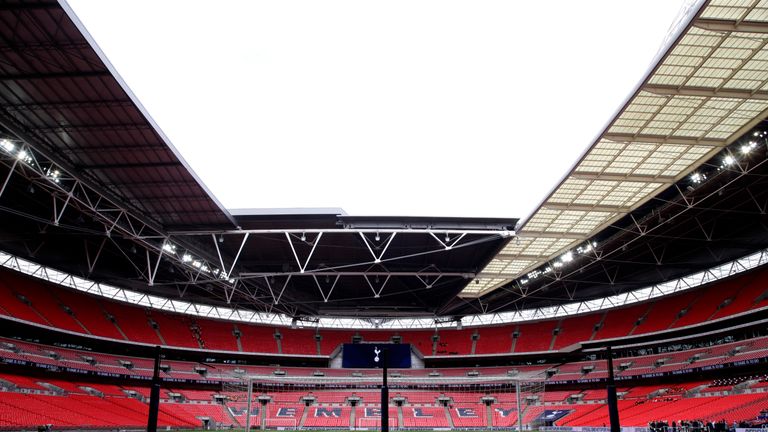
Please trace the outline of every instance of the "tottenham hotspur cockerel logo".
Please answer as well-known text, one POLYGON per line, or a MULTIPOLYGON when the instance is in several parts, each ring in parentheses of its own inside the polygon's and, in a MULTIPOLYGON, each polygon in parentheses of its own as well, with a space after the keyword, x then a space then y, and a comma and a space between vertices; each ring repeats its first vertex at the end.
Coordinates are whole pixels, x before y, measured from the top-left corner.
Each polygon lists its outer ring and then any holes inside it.
POLYGON ((377 348, 379 347, 375 347, 374 350, 375 355, 374 360, 374 362, 379 362, 380 358, 379 359, 379 355, 381 352, 382 351, 377 348))

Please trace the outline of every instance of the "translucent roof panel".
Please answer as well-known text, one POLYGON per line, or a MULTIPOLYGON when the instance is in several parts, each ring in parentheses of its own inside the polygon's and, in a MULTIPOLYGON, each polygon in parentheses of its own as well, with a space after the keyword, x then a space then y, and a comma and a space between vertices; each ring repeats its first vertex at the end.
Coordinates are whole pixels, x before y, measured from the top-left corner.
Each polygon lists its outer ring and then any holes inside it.
POLYGON ((615 216, 614 212, 575 210, 553 210, 546 208, 540 208, 526 224, 524 228, 528 231, 559 234, 562 233, 571 233, 586 234, 590 232, 604 221, 615 216))
POLYGON ((585 207, 600 206, 604 208, 614 208, 618 210, 630 207, 663 184, 659 182, 602 180, 601 179, 589 180, 580 178, 568 177, 552 195, 545 205, 555 204, 576 205, 585 207))
POLYGON ((691 14, 692 22, 669 47, 609 126, 572 170, 522 226, 519 238, 506 246, 481 274, 484 281, 494 279, 494 284, 484 282, 482 291, 472 283, 461 295, 476 296, 501 286, 545 264, 568 249, 586 241, 612 222, 625 215, 698 167, 768 114, 768 0, 709 0, 698 16, 691 14), (494 274, 503 280, 497 284, 494 274))
POLYGON ((573 241, 568 239, 563 239, 543 237, 518 237, 515 241, 511 242, 500 252, 499 256, 512 256, 519 260, 522 257, 535 257, 545 259, 550 256, 569 245, 573 241))
POLYGON ((508 281, 503 278, 488 278, 478 277, 480 278, 475 278, 473 282, 467 285, 462 292, 462 296, 470 296, 475 297, 491 291, 506 283, 508 281))
POLYGON ((671 181, 681 172, 681 166, 687 167, 712 151, 716 147, 703 145, 663 144, 657 143, 635 142, 624 142, 601 139, 576 167, 575 172, 579 178, 587 178, 603 176, 610 174, 631 179, 636 178, 648 181, 658 178, 661 183, 671 181))
POLYGON ((495 258, 489 263, 481 273, 482 274, 487 273, 497 275, 506 275, 507 277, 517 275, 529 266, 535 263, 536 261, 532 259, 495 258))

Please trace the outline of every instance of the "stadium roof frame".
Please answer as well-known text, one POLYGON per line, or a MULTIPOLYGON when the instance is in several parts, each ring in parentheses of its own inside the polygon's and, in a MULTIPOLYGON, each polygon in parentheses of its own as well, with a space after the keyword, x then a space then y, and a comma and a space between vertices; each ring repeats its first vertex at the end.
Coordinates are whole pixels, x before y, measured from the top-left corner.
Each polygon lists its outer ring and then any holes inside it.
POLYGON ((511 242, 482 270, 477 284, 469 284, 459 296, 469 299, 478 298, 515 281, 580 244, 587 244, 597 233, 636 209, 668 187, 683 178, 768 116, 768 7, 758 2, 742 0, 696 0, 686 4, 649 69, 625 102, 570 171, 540 204, 519 226, 519 241, 511 242))
POLYGON ((602 298, 547 307, 464 316, 451 319, 431 317, 411 318, 402 317, 396 318, 293 317, 285 314, 260 312, 201 304, 151 295, 92 281, 59 271, 4 252, 0 252, 0 266, 24 273, 52 283, 109 299, 155 309, 201 317, 274 326, 339 329, 345 328, 366 329, 432 329, 488 326, 573 316, 632 304, 683 291, 722 279, 768 264, 768 249, 763 249, 730 262, 676 279, 620 294, 602 298))
POLYGON ((48 235, 33 224, 49 225, 55 236, 67 231, 75 241, 65 246, 61 236, 47 243, 46 248, 57 248, 71 260, 60 260, 51 254, 36 259, 75 274, 169 296, 172 289, 181 297, 222 305, 247 303, 252 309, 294 315, 353 302, 352 285, 369 286, 381 309, 403 296, 412 303, 400 309, 428 314, 442 305, 428 303, 417 293, 432 288, 444 298, 453 298, 499 248, 513 235, 517 219, 460 221, 449 218, 401 218, 401 227, 384 218, 373 221, 383 223, 374 229, 346 225, 366 223, 365 218, 351 217, 339 209, 305 209, 300 212, 277 209, 267 216, 256 211, 227 211, 210 193, 134 95, 65 0, 41 0, 36 2, 13 4, 0 11, 0 23, 4 23, 5 61, 0 69, 0 127, 3 139, 0 148, 0 197, 14 205, 4 209, 6 229, 12 231, 7 248, 22 256, 29 243, 48 235), (328 277, 344 277, 335 288, 333 302, 328 302, 333 287, 320 286, 304 276, 319 276, 322 272, 311 272, 310 257, 296 250, 310 242, 315 248, 322 235, 322 247, 340 239, 350 252, 330 257, 318 246, 312 266, 338 270, 328 277), (283 244, 268 249, 273 255, 262 266, 254 259, 245 263, 249 250, 259 249, 269 239, 267 232, 279 233, 283 244), (299 295, 274 287, 265 276, 289 277, 299 295), (395 242, 387 251, 372 243, 379 233, 395 242), (285 229, 248 230, 249 224, 285 229), (298 242, 309 231, 318 238, 298 242), (25 240, 21 221, 32 232, 25 240), (437 220, 439 229, 425 226, 437 220), (328 229, 344 223, 345 230, 328 229), (263 233, 261 244, 253 239, 263 233))

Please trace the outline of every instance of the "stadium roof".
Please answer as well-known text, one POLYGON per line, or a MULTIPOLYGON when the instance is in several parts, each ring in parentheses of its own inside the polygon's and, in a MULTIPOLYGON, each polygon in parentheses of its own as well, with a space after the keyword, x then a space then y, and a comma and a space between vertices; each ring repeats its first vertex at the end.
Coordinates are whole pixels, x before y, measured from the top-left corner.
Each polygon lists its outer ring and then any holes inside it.
POLYGON ((153 222, 167 228, 201 226, 234 227, 233 220, 189 168, 99 50, 83 35, 84 29, 61 21, 68 19, 62 7, 54 1, 33 1, 4 6, 2 16, 3 62, 0 66, 4 115, 3 126, 18 137, 36 144, 35 150, 65 166, 72 167, 79 180, 98 185, 105 195, 115 196, 120 205, 144 215, 153 222))
POLYGON ((290 214, 255 215, 243 211, 234 216, 220 206, 197 179, 66 7, 52 0, 17 4, 0 10, 4 42, 0 78, 0 125, 4 130, 2 160, 6 168, 2 196, 9 205, 2 214, 6 231, 3 249, 79 275, 161 295, 183 297, 190 300, 280 311, 293 315, 356 310, 359 314, 401 311, 422 314, 436 314, 442 304, 425 300, 424 290, 445 299, 453 298, 499 248, 511 237, 517 219, 354 218, 323 209, 290 214), (359 299, 369 297, 377 300, 361 306, 359 299))
POLYGON ((468 286, 461 294, 466 297, 481 296, 509 283, 575 247, 589 244, 594 236, 682 179, 764 119, 768 108, 768 54, 766 50, 768 25, 768 6, 761 2, 735 1, 713 1, 692 3, 673 30, 668 47, 661 54, 639 86, 571 171, 523 224, 519 232, 519 241, 508 244, 483 270, 480 284, 468 286))
POLYGON ((767 247, 768 174, 764 118, 768 112, 768 26, 765 5, 748 1, 696 3, 681 19, 659 61, 573 169, 516 232, 517 219, 398 218, 352 217, 330 209, 278 214, 231 213, 221 207, 189 169, 65 5, 43 0, 0 7, 2 61, 0 65, 0 186, 0 234, 4 251, 72 274, 150 294, 189 301, 298 316, 452 316, 548 306, 615 295, 729 261, 767 247))

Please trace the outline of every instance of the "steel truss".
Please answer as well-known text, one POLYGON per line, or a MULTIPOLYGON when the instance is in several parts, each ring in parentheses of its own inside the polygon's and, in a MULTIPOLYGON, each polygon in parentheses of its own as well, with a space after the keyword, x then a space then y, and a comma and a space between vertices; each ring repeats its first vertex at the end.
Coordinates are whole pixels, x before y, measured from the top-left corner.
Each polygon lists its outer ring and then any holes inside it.
MULTIPOLYGON (((617 275, 608 271, 604 264, 610 256, 616 254, 619 250, 604 251, 595 248, 592 239, 586 239, 583 244, 545 262, 539 266, 500 288, 518 295, 518 299, 496 306, 495 310, 506 308, 531 295, 546 289, 553 284, 562 282, 589 265, 600 265, 605 273, 608 283, 615 284, 617 275), (568 262, 576 258, 582 260, 577 266, 569 266, 568 262), (567 262, 563 261, 562 256, 570 252, 573 258, 567 262), (538 279, 543 279, 544 283, 530 284, 538 279)), ((668 215, 667 219, 652 226, 630 214, 631 224, 625 230, 637 235, 625 243, 624 248, 645 238, 664 225, 666 221, 674 219, 699 207, 708 199, 721 195, 731 186, 744 177, 751 175, 764 165, 768 164, 768 157, 755 161, 736 157, 737 147, 749 143, 762 146, 768 146, 768 133, 759 130, 733 142, 730 146, 723 148, 718 155, 730 156, 732 163, 708 168, 715 174, 724 169, 736 175, 704 196, 698 197, 691 196, 688 192, 695 189, 684 190, 679 182, 673 185, 681 201, 681 205, 671 206, 673 214, 668 215)), ((696 216, 694 220, 700 229, 705 240, 712 241, 714 227, 705 228, 696 216)), ((765 214, 768 204, 757 201, 751 191, 747 187, 746 191, 750 196, 761 214, 765 214)), ((659 251, 650 249, 656 263, 660 266, 663 262, 664 249, 659 251)), ((576 292, 566 290, 570 299, 574 300, 576 292)), ((477 277, 493 277, 493 274, 481 274, 477 277)), ((529 232, 524 231, 520 237, 530 236, 529 232)), ((487 310, 481 304, 480 310, 487 310)))
POLYGON ((150 308, 164 310, 198 316, 261 324, 326 328, 345 328, 430 329, 471 326, 495 325, 566 316, 602 310, 631 304, 690 289, 768 264, 768 249, 764 249, 733 261, 680 278, 629 292, 604 298, 549 307, 474 315, 460 317, 372 318, 316 317, 306 319, 293 317, 286 314, 254 311, 198 304, 146 294, 95 282, 40 265, 0 251, 0 265, 54 283, 89 293, 150 308))
POLYGON ((41 222, 83 232, 80 227, 62 225, 65 213, 77 212, 100 223, 104 231, 89 233, 104 236, 96 247, 85 242, 86 261, 89 276, 95 270, 107 243, 119 250, 138 276, 150 286, 168 283, 157 281, 158 270, 163 266, 172 267, 175 275, 173 282, 182 298, 190 286, 209 284, 218 287, 213 293, 230 305, 237 291, 267 312, 279 305, 282 312, 294 315, 299 311, 293 305, 280 302, 292 277, 313 277, 324 302, 328 302, 339 279, 345 277, 362 277, 375 299, 382 295, 391 278, 413 277, 425 288, 431 288, 440 278, 460 278, 469 280, 475 277, 474 273, 446 273, 433 266, 414 272, 395 272, 387 270, 386 263, 411 257, 415 255, 394 256, 389 251, 389 246, 397 236, 425 235, 435 240, 435 246, 416 255, 439 253, 515 235, 514 231, 501 227, 490 229, 483 227, 464 229, 404 226, 393 228, 359 228, 352 225, 334 229, 290 229, 191 231, 167 232, 156 222, 142 215, 139 209, 129 209, 109 193, 91 186, 90 179, 83 179, 58 161, 37 150, 22 139, 2 139, 0 147, 0 163, 9 169, 0 186, 0 198, 13 176, 21 176, 35 188, 50 194, 52 202, 51 212, 47 215, 24 215, 41 222), (251 239, 260 234, 280 234, 286 237, 299 268, 299 272, 257 273, 238 270, 242 250, 251 239), (325 234, 360 236, 370 255, 370 260, 346 263, 339 267, 309 268, 313 254, 325 234), (236 236, 240 244, 235 257, 225 256, 219 245, 222 240, 236 236), (217 255, 210 257, 198 245, 210 238, 217 255), (297 242, 310 243, 312 248, 307 257, 301 257, 296 248, 297 242), (335 278, 332 287, 323 288, 317 276, 335 278), (274 277, 285 278, 282 284, 275 285, 272 281, 274 277), (368 271, 349 271, 366 266, 368 271), (467 235, 473 235, 474 240, 468 242, 467 235), (258 292, 269 293, 265 298, 258 292), (307 242, 307 235, 313 238, 307 242))
POLYGON ((443 272, 434 264, 418 271, 392 271, 387 268, 388 263, 420 255, 440 253, 499 239, 513 237, 516 232, 506 229, 453 229, 427 227, 379 228, 359 228, 350 226, 343 228, 315 229, 250 229, 199 231, 171 231, 168 238, 193 237, 208 237, 216 250, 219 260, 218 267, 224 269, 224 277, 240 281, 258 281, 268 291, 274 305, 278 305, 292 278, 312 278, 324 302, 329 302, 334 289, 341 278, 357 277, 362 279, 374 298, 379 298, 392 278, 415 278, 423 288, 430 289, 442 278, 458 278, 470 280, 476 277, 474 272, 443 272), (289 245, 298 271, 262 272, 236 271, 243 250, 249 242, 259 235, 283 235, 289 245), (344 235, 361 238, 371 259, 334 265, 310 268, 312 257, 324 238, 324 234, 344 235), (435 240, 434 247, 415 254, 403 255, 386 254, 396 236, 425 235, 435 240), (234 240, 240 243, 236 254, 230 262, 225 259, 218 244, 234 240), (309 245, 310 251, 302 257, 297 248, 299 244, 309 245), (330 286, 324 288, 317 277, 326 278, 330 286), (471 241, 467 241, 467 235, 482 236, 471 241))
POLYGON ((62 164, 35 149, 23 140, 0 139, 0 163, 9 169, 0 186, 1 198, 13 176, 20 176, 30 183, 30 187, 49 194, 52 200, 51 213, 44 216, 23 214, 28 218, 52 225, 104 236, 100 246, 93 250, 86 244, 87 266, 91 274, 98 264, 104 245, 109 242, 118 249, 135 270, 138 276, 150 286, 155 284, 159 268, 163 265, 172 266, 177 279, 181 297, 189 285, 210 284, 220 287, 222 292, 216 292, 229 302, 237 288, 237 281, 231 280, 199 249, 188 244, 182 239, 171 239, 158 223, 144 216, 137 210, 127 208, 108 193, 91 186, 88 180, 72 174, 73 170, 65 169, 62 164), (62 224, 64 215, 72 211, 98 222, 104 229, 100 232, 91 232, 80 227, 62 224), (129 244, 117 240, 129 240, 129 244))

